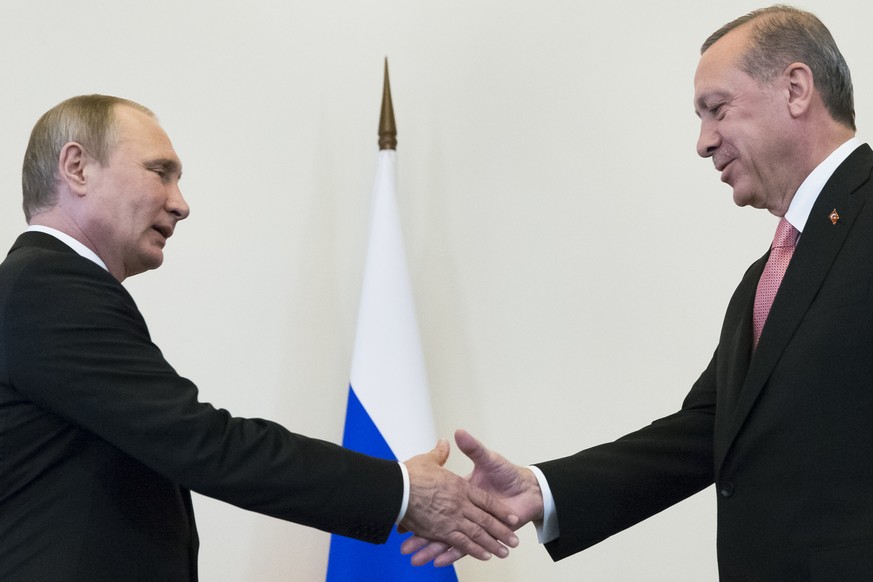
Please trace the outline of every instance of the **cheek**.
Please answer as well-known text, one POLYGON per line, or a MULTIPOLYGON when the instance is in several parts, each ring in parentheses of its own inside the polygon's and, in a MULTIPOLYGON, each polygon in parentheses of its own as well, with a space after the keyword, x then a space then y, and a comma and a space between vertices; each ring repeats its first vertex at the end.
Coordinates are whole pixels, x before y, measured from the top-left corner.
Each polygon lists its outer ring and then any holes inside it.
POLYGON ((163 209, 163 202, 161 197, 148 193, 150 194, 140 196, 135 203, 128 208, 130 221, 136 226, 140 228, 149 228, 156 222, 163 209))

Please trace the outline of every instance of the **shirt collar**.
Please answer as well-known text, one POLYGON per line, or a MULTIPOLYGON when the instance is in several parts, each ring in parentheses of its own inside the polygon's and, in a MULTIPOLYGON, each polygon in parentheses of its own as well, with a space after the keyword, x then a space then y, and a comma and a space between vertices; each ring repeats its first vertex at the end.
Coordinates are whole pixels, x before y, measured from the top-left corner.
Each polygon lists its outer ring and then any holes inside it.
POLYGON ((810 173, 798 189, 793 198, 785 215, 785 219, 801 233, 807 221, 813 205, 827 182, 836 170, 862 142, 856 137, 852 137, 835 150, 810 173))
POLYGON ((104 269, 108 271, 107 267, 97 254, 80 242, 67 234, 53 228, 41 225, 30 225, 27 229, 28 232, 41 232, 53 236, 70 247, 81 256, 92 261, 104 269))

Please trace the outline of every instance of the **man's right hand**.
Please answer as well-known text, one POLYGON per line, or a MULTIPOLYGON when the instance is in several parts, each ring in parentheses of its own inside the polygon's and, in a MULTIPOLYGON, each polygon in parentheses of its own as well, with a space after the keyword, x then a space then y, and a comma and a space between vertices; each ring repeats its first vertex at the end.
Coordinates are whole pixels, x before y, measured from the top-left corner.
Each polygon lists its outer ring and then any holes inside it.
POLYGON ((451 547, 460 552, 467 553, 481 560, 487 560, 493 555, 503 558, 509 554, 507 547, 516 547, 518 540, 513 529, 517 520, 510 508, 500 500, 461 477, 443 468, 449 454, 449 443, 442 439, 432 451, 412 458, 405 462, 410 478, 410 489, 408 509, 400 525, 401 530, 411 531, 418 536, 409 539, 439 540, 445 548, 451 547))
MULTIPOLYGON (((538 482, 530 469, 513 464, 499 454, 484 447, 482 443, 464 430, 458 430, 455 434, 455 439, 458 446, 474 463, 474 470, 467 478, 471 485, 481 489, 510 510, 519 520, 512 526, 517 529, 526 523, 543 518, 543 499, 538 482)), ((433 561, 435 566, 448 566, 467 554, 462 548, 416 535, 405 541, 401 548, 402 554, 413 554, 411 561, 413 565, 422 565, 433 561)))

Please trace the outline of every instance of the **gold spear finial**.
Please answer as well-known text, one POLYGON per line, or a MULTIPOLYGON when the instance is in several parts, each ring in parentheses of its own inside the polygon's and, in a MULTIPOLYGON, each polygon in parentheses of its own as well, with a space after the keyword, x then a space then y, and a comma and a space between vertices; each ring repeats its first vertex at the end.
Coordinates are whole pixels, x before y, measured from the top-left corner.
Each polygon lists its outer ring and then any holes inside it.
POLYGON ((396 150, 397 142, 396 137, 397 133, 391 96, 387 58, 386 56, 384 66, 384 74, 383 95, 379 126, 379 150, 396 150))

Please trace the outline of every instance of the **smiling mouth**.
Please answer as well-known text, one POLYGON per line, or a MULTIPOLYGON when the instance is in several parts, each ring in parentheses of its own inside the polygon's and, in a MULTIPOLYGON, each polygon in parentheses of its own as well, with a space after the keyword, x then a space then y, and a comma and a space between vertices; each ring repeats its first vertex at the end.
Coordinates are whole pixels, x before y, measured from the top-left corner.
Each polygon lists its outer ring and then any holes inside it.
POLYGON ((719 161, 719 162, 715 164, 715 169, 721 173, 721 181, 727 182, 727 178, 726 171, 736 159, 729 159, 728 161, 724 162, 719 161))
POLYGON ((733 162, 735 158, 731 158, 725 159, 724 157, 718 158, 714 157, 713 162, 715 169, 720 172, 723 172, 725 168, 733 162))

